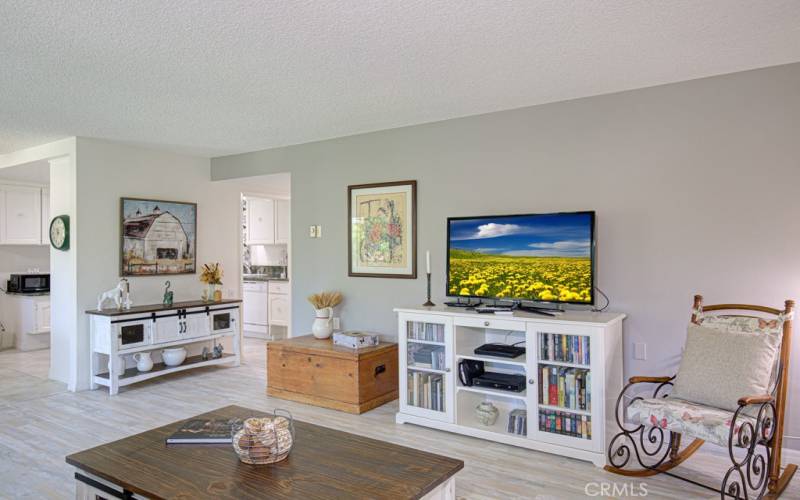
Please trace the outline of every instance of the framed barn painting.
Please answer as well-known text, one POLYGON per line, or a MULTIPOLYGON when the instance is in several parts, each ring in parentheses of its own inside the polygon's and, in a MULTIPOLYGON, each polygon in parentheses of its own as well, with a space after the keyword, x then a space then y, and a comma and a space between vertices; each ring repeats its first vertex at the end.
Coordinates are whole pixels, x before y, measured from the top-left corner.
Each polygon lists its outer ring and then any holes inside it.
POLYGON ((138 276, 192 274, 196 272, 197 210, 197 204, 191 203, 131 198, 121 198, 121 276, 138 276))
POLYGON ((353 277, 416 278, 416 181, 401 181, 348 186, 348 216, 349 222, 348 241, 349 259, 348 275, 353 277))

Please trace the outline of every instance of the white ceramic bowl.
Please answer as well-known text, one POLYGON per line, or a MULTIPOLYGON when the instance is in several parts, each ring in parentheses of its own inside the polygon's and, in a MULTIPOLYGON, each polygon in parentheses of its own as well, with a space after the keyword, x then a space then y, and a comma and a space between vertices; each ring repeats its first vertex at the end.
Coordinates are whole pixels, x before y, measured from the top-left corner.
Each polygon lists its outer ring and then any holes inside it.
POLYGON ((177 366, 183 363, 187 356, 187 352, 185 348, 181 347, 179 348, 171 348, 162 350, 162 358, 165 364, 170 367, 177 366))

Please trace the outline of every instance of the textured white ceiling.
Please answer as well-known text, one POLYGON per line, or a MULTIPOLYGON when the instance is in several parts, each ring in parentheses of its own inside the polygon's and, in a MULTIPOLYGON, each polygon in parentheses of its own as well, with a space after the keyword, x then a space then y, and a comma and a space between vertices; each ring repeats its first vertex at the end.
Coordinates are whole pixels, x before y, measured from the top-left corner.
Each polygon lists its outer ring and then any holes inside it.
POLYGON ((544 1, 404 0, 265 1, 261 0, 4 0, 0 6, 0 154, 71 135, 99 137, 208 156, 216 156, 636 88, 761 67, 800 61, 800 2, 796 0, 670 0, 544 1))

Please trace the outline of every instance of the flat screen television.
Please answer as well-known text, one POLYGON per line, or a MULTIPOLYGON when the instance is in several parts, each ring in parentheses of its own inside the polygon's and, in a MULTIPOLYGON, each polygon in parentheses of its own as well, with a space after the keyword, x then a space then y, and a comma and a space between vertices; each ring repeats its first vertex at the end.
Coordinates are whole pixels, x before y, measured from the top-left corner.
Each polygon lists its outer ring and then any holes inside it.
POLYGON ((447 220, 448 241, 447 278, 447 295, 452 297, 581 304, 594 304, 594 242, 595 212, 586 212, 468 217, 454 217, 447 220))

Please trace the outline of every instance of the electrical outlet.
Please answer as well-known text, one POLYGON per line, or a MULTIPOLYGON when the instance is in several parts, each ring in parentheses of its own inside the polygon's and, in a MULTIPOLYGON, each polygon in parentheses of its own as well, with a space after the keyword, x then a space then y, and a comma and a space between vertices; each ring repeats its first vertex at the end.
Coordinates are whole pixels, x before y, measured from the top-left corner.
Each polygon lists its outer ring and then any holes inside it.
POLYGON ((333 329, 336 330, 340 330, 340 318, 338 317, 334 317, 333 320, 333 329))
POLYGON ((312 238, 316 238, 317 236, 317 226, 313 225, 309 226, 309 237, 312 238))
POLYGON ((639 360, 647 360, 646 347, 646 343, 636 342, 638 343, 634 343, 634 359, 639 360))
POLYGON ((322 238, 322 229, 321 225, 316 225, 316 238, 322 238))

